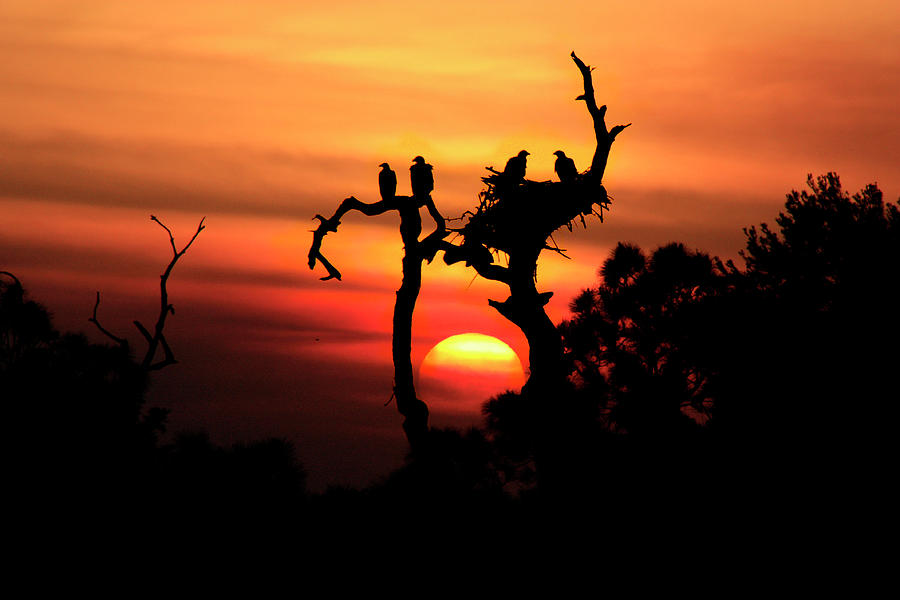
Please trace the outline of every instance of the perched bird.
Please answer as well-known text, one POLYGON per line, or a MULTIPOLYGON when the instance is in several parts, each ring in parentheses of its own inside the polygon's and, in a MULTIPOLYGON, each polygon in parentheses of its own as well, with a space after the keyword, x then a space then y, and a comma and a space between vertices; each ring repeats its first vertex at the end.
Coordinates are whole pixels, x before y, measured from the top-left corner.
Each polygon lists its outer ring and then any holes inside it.
POLYGON ((383 200, 388 200, 396 197, 397 181, 396 173, 392 170, 390 168, 388 163, 383 163, 379 165, 382 169, 379 173, 379 177, 378 177, 380 193, 383 200))
POLYGON ((526 168, 526 158, 529 154, 529 152, 522 150, 515 156, 508 160, 502 174, 507 177, 512 181, 519 184, 525 178, 526 168))
POLYGON ((573 181, 577 178, 578 172, 574 162, 571 158, 567 157, 563 151, 559 150, 553 153, 557 156, 555 163, 555 170, 561 182, 569 182, 573 181))
POLYGON ((434 182, 432 170, 432 165, 425 163, 424 157, 416 156, 413 160, 414 164, 410 168, 411 185, 414 198, 424 198, 429 196, 434 187, 434 182))

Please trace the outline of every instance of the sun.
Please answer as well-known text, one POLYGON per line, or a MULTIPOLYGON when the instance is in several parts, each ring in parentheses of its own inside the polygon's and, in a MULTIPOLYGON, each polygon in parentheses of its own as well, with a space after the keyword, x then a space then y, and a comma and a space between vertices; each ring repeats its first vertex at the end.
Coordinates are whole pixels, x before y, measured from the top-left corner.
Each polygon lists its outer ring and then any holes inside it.
POLYGON ((524 384, 525 376, 521 361, 515 351, 507 344, 498 338, 478 333, 463 333, 446 338, 431 348, 424 358, 419 368, 418 394, 434 411, 455 414, 480 414, 481 405, 492 396, 508 390, 518 391, 524 384))

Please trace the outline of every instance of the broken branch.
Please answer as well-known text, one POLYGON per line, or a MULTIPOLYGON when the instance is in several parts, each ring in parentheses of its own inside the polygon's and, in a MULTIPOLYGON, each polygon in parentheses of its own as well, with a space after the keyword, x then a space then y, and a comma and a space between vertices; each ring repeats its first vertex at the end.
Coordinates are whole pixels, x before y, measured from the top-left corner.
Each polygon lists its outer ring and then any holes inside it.
POLYGON ((605 115, 607 111, 607 105, 597 106, 592 78, 592 69, 581 60, 573 51, 570 55, 581 73, 583 81, 584 93, 576 98, 576 100, 583 100, 592 119, 597 145, 590 169, 592 175, 601 181, 606 167, 611 145, 619 133, 632 124, 614 126, 611 131, 606 128, 605 115))

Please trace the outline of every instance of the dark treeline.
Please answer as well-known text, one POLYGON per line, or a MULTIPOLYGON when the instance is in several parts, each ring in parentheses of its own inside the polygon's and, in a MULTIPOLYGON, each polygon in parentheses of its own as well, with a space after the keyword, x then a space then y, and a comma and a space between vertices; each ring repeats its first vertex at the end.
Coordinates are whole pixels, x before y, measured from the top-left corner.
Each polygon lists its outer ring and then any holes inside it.
MULTIPOLYGON (((620 242, 598 272, 600 283, 571 301, 572 318, 561 325, 572 386, 562 397, 576 415, 563 440, 554 440, 566 469, 565 488, 608 496, 627 494, 630 502, 646 501, 648 489, 697 502, 723 492, 774 498, 791 492, 822 499, 858 495, 866 486, 883 484, 892 463, 890 423, 899 397, 897 376, 900 293, 900 212, 897 205, 884 203, 880 190, 872 184, 852 197, 842 190, 836 174, 808 180, 809 191, 790 193, 774 230, 765 224, 747 229, 742 269, 675 242, 649 252, 620 242)), ((512 448, 520 461, 534 455, 528 433, 538 431, 545 414, 532 414, 511 393, 489 402, 485 411, 492 438, 512 448)))
POLYGON ((219 448, 202 433, 184 434, 162 444, 166 412, 144 406, 150 377, 124 346, 91 344, 84 336, 57 332, 45 308, 28 298, 17 278, 0 274, 0 386, 13 469, 22 490, 41 490, 44 501, 133 509, 161 526, 227 514, 231 527, 238 523, 259 527, 385 517, 385 510, 408 519, 415 509, 427 510, 436 520, 475 514, 512 519, 546 507, 584 507, 611 520, 672 513, 698 520, 750 514, 760 519, 830 509, 851 498, 876 497, 894 472, 893 416, 898 399, 897 367, 900 357, 900 210, 872 184, 851 197, 835 174, 809 179, 808 190, 790 193, 775 226, 748 227, 740 267, 675 242, 650 251, 621 242, 598 271, 598 283, 571 301, 572 317, 560 325, 569 377, 550 405, 510 391, 484 404, 484 426, 468 431, 432 429, 403 467, 367 489, 332 489, 320 495, 307 492, 304 469, 288 443, 276 439, 219 448))
POLYGON ((90 522, 100 516, 137 518, 148 529, 246 512, 259 520, 267 516, 290 517, 306 499, 305 474, 290 444, 278 438, 225 447, 216 446, 203 432, 177 434, 171 443, 161 443, 168 415, 166 410, 146 406, 145 395, 150 383, 149 375, 126 345, 91 344, 83 334, 60 333, 53 326, 47 309, 27 297, 20 281, 7 272, 0 283, 0 398, 3 404, 7 458, 6 485, 23 509, 38 509, 41 523, 56 518, 90 522))

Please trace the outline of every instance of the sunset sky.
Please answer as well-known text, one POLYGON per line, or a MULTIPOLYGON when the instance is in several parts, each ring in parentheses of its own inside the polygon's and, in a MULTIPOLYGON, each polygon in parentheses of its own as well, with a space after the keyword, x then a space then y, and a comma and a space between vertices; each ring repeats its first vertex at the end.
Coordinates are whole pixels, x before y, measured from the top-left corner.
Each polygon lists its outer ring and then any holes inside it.
MULTIPOLYGON (((609 105, 608 123, 634 123, 614 144, 604 183, 615 201, 605 223, 555 236, 572 260, 549 254, 541 260, 537 287, 556 292, 548 311, 558 322, 575 292, 594 283, 597 267, 617 241, 632 241, 649 249, 672 240, 730 259, 742 248, 742 227, 774 219, 788 190, 803 187, 807 173, 838 172, 850 192, 876 181, 891 201, 900 194, 900 4, 892 0, 572 2, 429 2, 225 0, 207 1, 0 0, 0 270, 12 271, 55 314, 57 326, 104 340, 87 322, 97 289, 104 295, 99 314, 106 328, 139 342, 131 320, 152 321, 158 302, 158 276, 172 255, 165 232, 148 218, 156 214, 184 244, 204 215, 208 224, 171 278, 168 292, 177 312, 169 321, 168 338, 180 363, 155 375, 149 403, 172 408, 171 429, 203 428, 219 443, 281 435, 294 442, 316 488, 332 483, 364 484, 401 463, 406 444, 391 397, 390 326, 402 251, 395 216, 347 215, 338 233, 327 236, 323 252, 343 273, 343 281, 321 282, 306 264, 314 213, 331 214, 343 197, 376 200, 378 164, 387 161, 399 175, 399 194, 409 193, 408 168, 413 156, 422 155, 435 167, 435 202, 446 217, 455 217, 476 204, 485 165, 501 166, 520 149, 529 150, 528 178, 552 179, 554 150, 562 149, 585 169, 594 150, 591 123, 583 104, 575 101, 582 82, 569 52, 574 51, 592 67, 598 102, 609 105)), ((449 269, 439 260, 427 267, 414 322, 414 362, 447 336, 471 331, 496 336, 527 359, 524 336, 486 304, 507 292, 459 265, 449 269)), ((467 419, 435 411, 434 425, 461 424, 467 419)))

